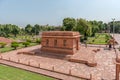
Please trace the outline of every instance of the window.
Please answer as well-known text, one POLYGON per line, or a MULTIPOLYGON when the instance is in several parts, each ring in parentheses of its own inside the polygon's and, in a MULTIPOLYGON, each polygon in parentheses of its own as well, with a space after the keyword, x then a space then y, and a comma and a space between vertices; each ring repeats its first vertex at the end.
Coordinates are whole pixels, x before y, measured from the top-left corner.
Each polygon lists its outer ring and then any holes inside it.
POLYGON ((48 38, 46 41, 46 46, 48 46, 49 42, 48 38))
POLYGON ((63 40, 63 46, 66 46, 66 40, 63 40))
POLYGON ((54 46, 57 46, 57 40, 54 40, 54 46))

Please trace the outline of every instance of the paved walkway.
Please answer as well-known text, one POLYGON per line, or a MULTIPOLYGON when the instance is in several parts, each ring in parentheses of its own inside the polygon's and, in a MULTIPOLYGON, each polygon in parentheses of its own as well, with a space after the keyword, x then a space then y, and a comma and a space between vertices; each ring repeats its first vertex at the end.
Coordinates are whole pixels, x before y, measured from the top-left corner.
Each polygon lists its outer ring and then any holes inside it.
MULTIPOLYGON (((102 49, 96 54, 95 59, 98 64, 96 67, 89 67, 83 64, 76 63, 67 61, 65 60, 54 58, 48 57, 48 56, 28 55, 18 54, 20 55, 16 54, 16 53, 20 51, 29 51, 37 49, 41 49, 40 48, 39 44, 38 46, 31 47, 22 49, 15 51, 8 52, 3 54, 1 54, 4 59, 9 59, 9 58, 13 61, 18 61, 19 58, 20 60, 20 62, 26 64, 30 61, 30 64, 33 66, 38 66, 39 63, 42 69, 43 68, 47 69, 52 70, 52 69, 54 65, 54 71, 60 72, 62 73, 69 74, 69 70, 71 70, 71 73, 72 75, 81 77, 81 76, 86 78, 90 78, 90 74, 92 74, 95 79, 96 80, 100 80, 102 79, 107 80, 111 80, 115 79, 115 65, 113 61, 114 60, 116 56, 115 55, 114 50, 108 51, 110 50, 104 50, 103 48, 99 48, 102 49)), ((67 80, 71 80, 69 79, 64 79, 67 80)), ((72 80, 76 80, 78 79, 74 79, 72 80)), ((16 66, 19 67, 19 65, 16 66)), ((28 68, 30 67, 25 67, 28 68)), ((58 74, 57 76, 59 76, 58 74)), ((118 52, 119 54, 119 51, 118 52)))
MULTIPOLYGON (((118 42, 118 46, 117 44, 116 47, 117 49, 120 45, 120 34, 114 34, 114 36, 115 40, 118 42)), ((113 36, 113 34, 110 35, 113 36)))
POLYGON ((26 70, 37 73, 49 76, 55 78, 65 80, 79 80, 81 79, 73 76, 69 76, 64 74, 59 73, 46 70, 39 68, 37 68, 25 65, 19 64, 13 62, 2 60, 0 60, 0 63, 6 65, 11 66, 22 69, 26 70))

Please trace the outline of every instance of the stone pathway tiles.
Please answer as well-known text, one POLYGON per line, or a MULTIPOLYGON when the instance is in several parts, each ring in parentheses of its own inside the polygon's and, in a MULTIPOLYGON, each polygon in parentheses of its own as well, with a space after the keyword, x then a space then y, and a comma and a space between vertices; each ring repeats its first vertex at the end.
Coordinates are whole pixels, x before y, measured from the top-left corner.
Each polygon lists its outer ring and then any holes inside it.
MULTIPOLYGON (((54 58, 47 57, 43 56, 31 55, 16 54, 16 51, 10 52, 4 53, 6 54, 0 54, 5 58, 10 58, 8 57, 15 59, 21 59, 21 61, 26 62, 31 61, 34 66, 38 64, 36 63, 40 63, 41 67, 43 68, 52 69, 52 66, 54 66, 54 68, 57 72, 58 71, 65 73, 69 73, 70 68, 71 70, 71 74, 75 75, 76 76, 83 76, 89 78, 91 73, 95 78, 95 80, 99 80, 103 79, 107 80, 111 80, 115 79, 115 65, 113 61, 114 58, 115 60, 116 54, 115 56, 114 50, 108 51, 110 50, 104 50, 102 47, 101 49, 97 54, 96 52, 95 59, 98 65, 95 67, 89 67, 83 64, 76 63, 67 61, 65 60, 54 58)), ((35 47, 31 47, 24 49, 25 52, 25 50, 27 51, 32 50, 38 48, 40 48, 40 46, 33 46, 35 47)), ((22 50, 17 50, 20 51, 22 50)))
MULTIPOLYGON (((114 34, 114 38, 118 43, 118 45, 116 45, 116 48, 119 48, 120 46, 120 34, 114 34)), ((113 36, 113 34, 109 34, 112 36, 113 36)))
POLYGON ((86 47, 81 47, 79 52, 75 54, 72 56, 71 57, 72 60, 76 60, 81 62, 82 63, 96 63, 95 57, 96 53, 92 50, 97 50, 97 48, 93 48, 92 46, 92 48, 90 47, 84 48, 86 47))
POLYGON ((48 77, 49 76, 60 79, 65 80, 84 80, 82 79, 71 76, 66 75, 58 73, 45 70, 39 68, 39 69, 34 67, 26 66, 27 65, 18 64, 11 62, 3 60, 0 60, 0 63, 7 65, 12 66, 23 69, 37 73, 39 73, 45 75, 45 73, 48 77))

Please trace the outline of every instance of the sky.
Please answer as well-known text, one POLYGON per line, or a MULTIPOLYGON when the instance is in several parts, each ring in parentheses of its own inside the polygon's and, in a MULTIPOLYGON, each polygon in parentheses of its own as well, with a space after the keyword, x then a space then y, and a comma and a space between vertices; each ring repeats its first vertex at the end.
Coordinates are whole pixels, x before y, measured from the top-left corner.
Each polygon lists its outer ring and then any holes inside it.
POLYGON ((62 20, 67 17, 78 18, 83 18, 89 20, 101 20, 105 22, 113 21, 112 20, 112 18, 115 18, 115 20, 120 20, 120 0, 0 0, 0 24, 15 24, 20 26, 23 27, 28 24, 34 25, 35 24, 46 25, 46 24, 58 26, 56 25, 62 25, 62 20))

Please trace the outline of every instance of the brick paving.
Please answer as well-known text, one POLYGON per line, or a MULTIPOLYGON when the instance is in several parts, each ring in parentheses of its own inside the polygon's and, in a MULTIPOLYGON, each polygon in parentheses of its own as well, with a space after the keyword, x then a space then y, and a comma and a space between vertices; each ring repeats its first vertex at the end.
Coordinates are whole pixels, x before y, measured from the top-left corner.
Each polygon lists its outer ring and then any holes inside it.
MULTIPOLYGON (((114 34, 114 36, 115 40, 118 42, 118 46, 117 44, 116 47, 117 49, 120 45, 120 34, 114 34)), ((113 36, 113 34, 110 35, 113 36)))
POLYGON ((60 73, 50 71, 39 68, 37 68, 25 65, 18 64, 11 62, 3 60, 0 60, 0 63, 6 65, 11 66, 15 66, 13 67, 19 68, 33 72, 42 74, 48 76, 55 78, 57 78, 55 80, 61 79, 66 80, 81 80, 79 78, 72 76, 65 75, 60 73), (46 75, 46 73, 47 73, 47 74, 46 75))
MULTIPOLYGON (((85 78, 90 78, 90 74, 92 74, 95 79, 96 80, 100 80, 102 79, 107 80, 111 80, 115 79, 115 65, 113 61, 113 58, 114 60, 116 56, 115 55, 114 50, 108 51, 110 50, 104 50, 101 46, 100 50, 101 49, 98 53, 96 53, 95 59, 97 63, 97 66, 95 67, 89 67, 83 64, 71 62, 65 60, 54 58, 47 57, 45 56, 35 55, 31 55, 17 54, 17 52, 22 51, 31 51, 36 49, 40 49, 41 46, 38 45, 38 46, 31 47, 18 50, 17 51, 13 51, 2 54, 0 55, 5 59, 9 59, 9 58, 13 61, 18 61, 19 58, 20 60, 20 62, 23 63, 27 64, 30 60, 30 65, 37 66, 38 66, 39 63, 40 65, 40 67, 46 69, 52 70, 54 65, 54 71, 60 72, 62 73, 69 74, 70 69, 72 75, 81 77, 81 76, 85 78)), ((66 80, 71 80, 69 79, 63 79, 66 80)), ((78 79, 74 79, 72 80, 76 80, 78 79)), ((19 67, 18 65, 17 67, 19 67)), ((59 76, 58 74, 57 76, 59 76)))
MULTIPOLYGON (((99 48, 87 47, 88 48, 84 47, 81 47, 79 51, 75 54, 71 56, 70 60, 73 60, 73 62, 77 62, 82 63, 87 65, 90 64, 96 64, 95 55, 97 54, 92 50, 97 50, 99 48)), ((97 51, 97 52, 98 52, 99 51, 97 51)))

